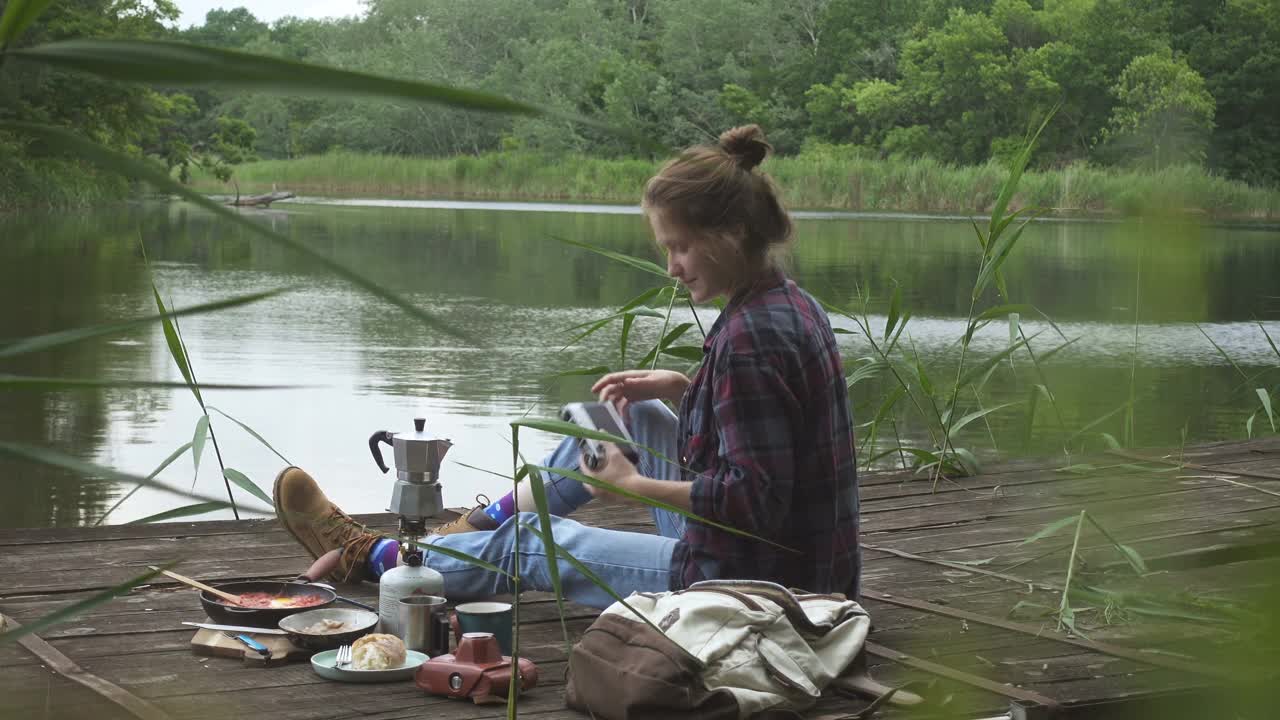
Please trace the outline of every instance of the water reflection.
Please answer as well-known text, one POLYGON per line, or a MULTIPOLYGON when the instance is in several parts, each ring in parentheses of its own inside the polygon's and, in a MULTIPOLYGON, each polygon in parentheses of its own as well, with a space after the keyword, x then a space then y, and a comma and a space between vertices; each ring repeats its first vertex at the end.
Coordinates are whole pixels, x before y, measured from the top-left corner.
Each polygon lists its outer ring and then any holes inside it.
MULTIPOLYGON (((382 510, 389 496, 390 480, 376 472, 364 442, 375 429, 406 430, 415 415, 426 416, 431 430, 455 442, 444 469, 446 502, 460 506, 477 493, 500 494, 504 481, 458 464, 510 471, 509 420, 526 412, 544 416, 585 392, 589 378, 549 382, 547 376, 573 367, 620 366, 617 326, 568 348, 569 327, 608 312, 661 280, 553 240, 567 237, 643 257, 654 257, 644 222, 633 210, 606 213, 481 210, 455 204, 437 209, 284 204, 249 216, 350 265, 484 342, 475 348, 413 321, 288 252, 182 204, 125 207, 79 215, 9 217, 0 221, 5 241, 0 247, 0 336, 14 338, 154 311, 137 243, 145 237, 158 284, 178 307, 279 286, 294 291, 263 303, 182 321, 184 334, 201 381, 304 384, 314 388, 266 393, 209 392, 208 402, 249 423, 292 461, 314 471, 339 502, 352 512, 382 510)), ((1048 223, 1033 225, 1005 270, 1010 297, 1048 314, 1056 326, 1025 312, 1022 325, 1040 354, 1070 338, 1080 338, 1045 365, 1068 435, 1114 410, 1130 396, 1129 371, 1136 315, 1139 359, 1135 387, 1138 443, 1174 446, 1185 424, 1190 441, 1239 437, 1258 404, 1252 389, 1200 333, 1201 326, 1250 375, 1273 372, 1277 362, 1254 319, 1280 338, 1274 284, 1267 274, 1280 264, 1280 232, 1133 223, 1048 223)), ((845 217, 801 220, 792 268, 803 285, 829 301, 852 306, 859 291, 873 294, 872 325, 883 327, 886 296, 899 284, 913 316, 907 338, 939 387, 949 380, 977 263, 974 229, 965 221, 845 217)), ((0 413, 0 438, 49 447, 143 475, 191 436, 200 410, 186 391, 7 392, 0 413)), ((122 490, 37 466, 0 460, 0 524, 22 526, 92 522, 122 490)), ((985 404, 1020 403, 988 416, 991 431, 975 422, 965 442, 987 456, 1059 453, 1064 431, 1043 404, 1031 418, 1027 402, 1038 379, 1024 354, 999 366, 982 393, 985 404)), ((0 372, 179 380, 156 327, 103 341, 88 342, 0 364, 0 372)), ((249 436, 214 416, 226 461, 267 488, 282 462, 249 436)), ((223 492, 211 451, 196 476, 189 456, 164 472, 169 481, 212 494, 223 492)), ((110 518, 116 523, 175 506, 175 500, 143 491, 110 518)), ((1002 320, 977 335, 974 358, 996 354, 1010 342, 1002 320)), ((853 392, 860 420, 870 418, 886 386, 864 383, 853 392)), ((633 363, 658 336, 660 321, 639 322, 627 358, 633 363)), ((536 459, 554 439, 526 433, 521 450, 536 459)), ((898 430, 907 440, 925 438, 927 430, 905 416, 898 430)), ((848 357, 868 352, 853 335, 843 335, 848 357)), ((1093 429, 1119 435, 1117 416, 1093 429)), ((699 308, 699 320, 708 327, 715 310, 699 308)), ((677 320, 693 322, 688 308, 676 308, 677 320)), ((1275 386, 1276 376, 1264 374, 1257 384, 1275 386)))

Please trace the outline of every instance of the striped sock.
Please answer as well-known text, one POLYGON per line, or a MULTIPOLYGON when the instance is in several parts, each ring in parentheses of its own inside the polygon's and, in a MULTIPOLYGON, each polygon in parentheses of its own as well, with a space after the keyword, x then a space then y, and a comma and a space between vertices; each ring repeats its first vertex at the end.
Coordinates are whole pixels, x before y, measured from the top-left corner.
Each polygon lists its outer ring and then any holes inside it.
POLYGON ((399 553, 399 542, 391 538, 381 538, 374 546, 370 552, 368 566, 374 580, 378 580, 384 572, 397 566, 399 553))
POLYGON ((485 508, 485 514, 492 518, 500 525, 515 514, 515 504, 514 491, 499 499, 498 501, 491 503, 485 508))

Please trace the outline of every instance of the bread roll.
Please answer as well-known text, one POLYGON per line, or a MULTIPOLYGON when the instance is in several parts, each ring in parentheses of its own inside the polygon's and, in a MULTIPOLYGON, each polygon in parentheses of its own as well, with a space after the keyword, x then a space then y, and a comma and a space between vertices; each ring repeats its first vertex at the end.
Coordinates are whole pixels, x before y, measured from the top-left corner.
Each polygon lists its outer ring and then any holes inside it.
POLYGON ((352 668, 359 670, 378 670, 399 668, 404 665, 406 658, 406 649, 402 640, 394 635, 376 633, 363 636, 352 643, 352 668))

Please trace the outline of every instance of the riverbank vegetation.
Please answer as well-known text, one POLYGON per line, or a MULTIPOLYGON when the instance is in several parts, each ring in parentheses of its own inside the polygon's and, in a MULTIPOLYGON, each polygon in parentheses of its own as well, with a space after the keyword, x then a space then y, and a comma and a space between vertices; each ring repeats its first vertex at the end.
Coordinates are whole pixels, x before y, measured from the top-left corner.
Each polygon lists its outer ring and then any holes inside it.
MULTIPOLYGON (((434 159, 333 151, 324 155, 282 160, 261 160, 236 167, 234 185, 197 172, 194 187, 212 193, 261 192, 277 186, 304 195, 367 197, 583 201, 635 204, 658 163, 646 160, 597 158, 580 155, 554 156, 529 152, 501 152, 434 159)), ((1008 168, 996 160, 980 166, 953 166, 928 157, 880 159, 826 145, 795 156, 771 159, 766 168, 785 190, 787 202, 794 208, 941 213, 989 213, 1008 168)), ((1280 220, 1280 191, 1211 175, 1198 166, 1180 165, 1145 172, 1080 164, 1025 173, 1012 206, 1035 205, 1060 215, 1159 212, 1192 214, 1232 220, 1280 220)))
MULTIPOLYGON (((671 148, 709 139, 726 126, 754 122, 765 127, 781 155, 774 168, 802 206, 884 210, 983 211, 1015 149, 1052 107, 1060 108, 1030 162, 1025 202, 1078 211, 1129 211, 1151 203, 1227 216, 1273 217, 1275 200, 1265 189, 1280 184, 1280 17, 1272 0, 1185 3, 1171 0, 918 0, 884 3, 861 0, 626 0, 562 0, 531 5, 520 1, 368 0, 357 18, 260 20, 244 8, 210 11, 201 25, 178 30, 176 8, 167 0, 82 0, 53 4, 21 41, 30 44, 70 37, 139 37, 171 39, 425 82, 480 89, 546 107, 551 115, 501 115, 371 98, 279 96, 201 88, 127 90, 56 69, 2 73, 5 90, 23 102, 0 109, 0 116, 60 124, 167 167, 182 178, 204 166, 217 176, 243 161, 293 159, 300 165, 253 164, 240 170, 243 182, 305 183, 296 190, 414 195, 631 200, 635 183, 664 151, 635 145, 639 136, 671 148)), ((2 202, 15 203, 35 185, 0 167, 0 185, 17 189, 2 202)), ((14 158, 42 158, 46 149, 24 144, 14 158)))

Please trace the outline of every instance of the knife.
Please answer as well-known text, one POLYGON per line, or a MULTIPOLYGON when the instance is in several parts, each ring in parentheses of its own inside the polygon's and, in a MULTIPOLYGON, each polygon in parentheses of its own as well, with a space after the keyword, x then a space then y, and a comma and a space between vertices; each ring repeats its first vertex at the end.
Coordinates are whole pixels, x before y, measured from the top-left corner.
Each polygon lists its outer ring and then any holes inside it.
POLYGON ((247 635, 241 634, 234 634, 230 632, 223 632, 224 636, 241 643, 258 653, 265 658, 269 658, 271 654, 270 649, 247 635))
POLYGON ((206 629, 218 631, 242 633, 250 633, 276 635, 287 635, 286 631, 277 629, 213 624, 209 623, 183 622, 180 624, 206 629))

